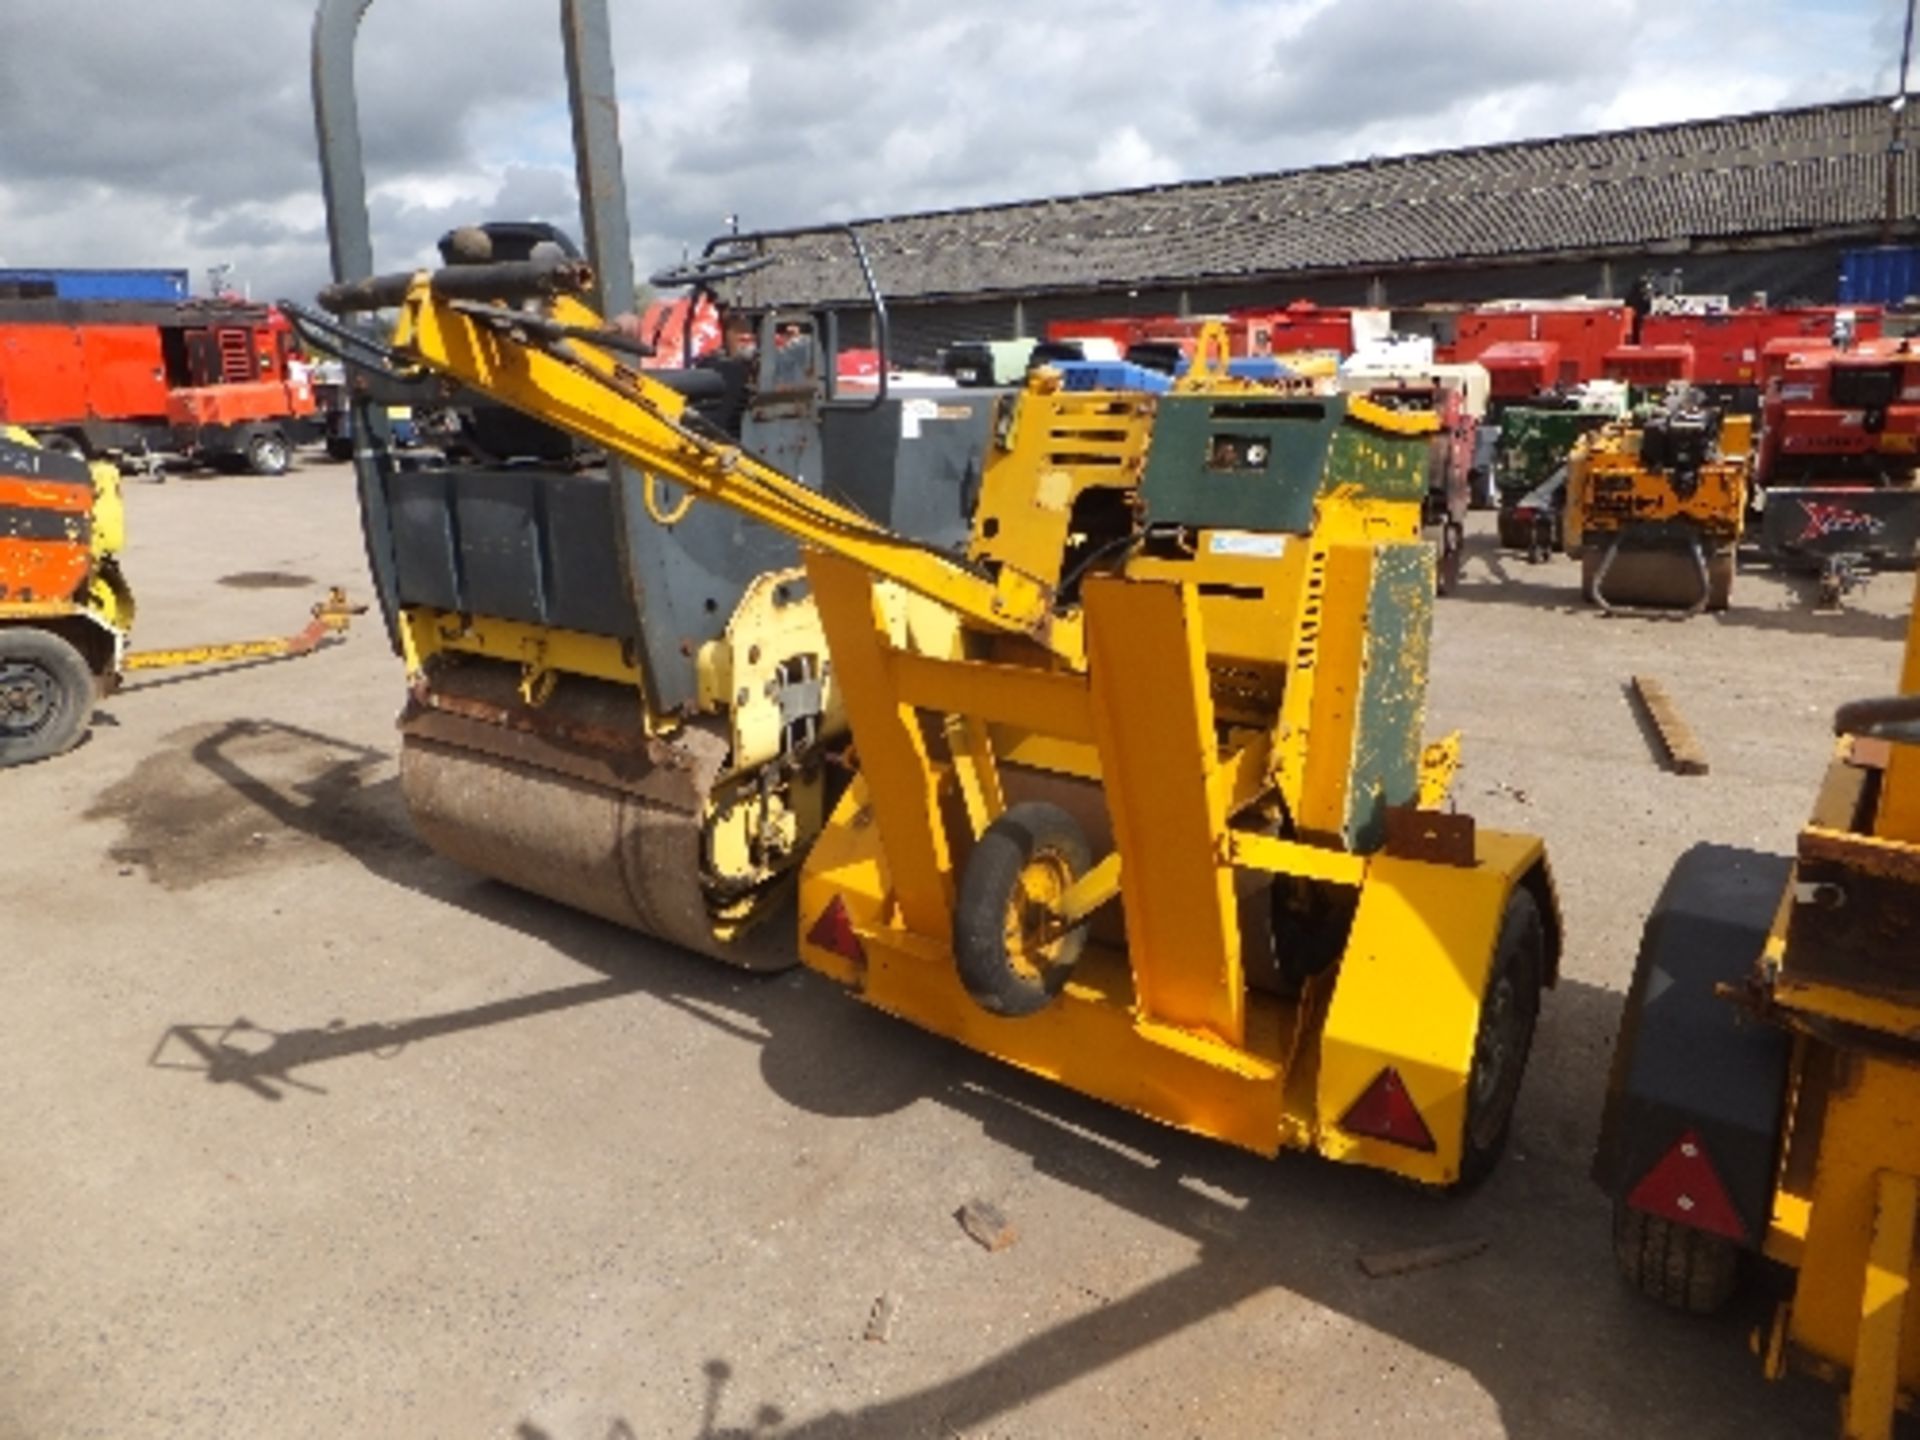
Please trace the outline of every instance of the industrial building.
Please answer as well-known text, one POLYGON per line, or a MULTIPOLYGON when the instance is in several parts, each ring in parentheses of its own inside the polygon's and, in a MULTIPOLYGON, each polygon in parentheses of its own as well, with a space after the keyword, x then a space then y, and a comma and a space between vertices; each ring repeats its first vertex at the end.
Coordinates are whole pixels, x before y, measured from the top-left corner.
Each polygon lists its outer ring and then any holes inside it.
MULTIPOLYGON (((1121 313, 1196 314, 1293 301, 1402 307, 1513 297, 1622 296, 1641 274, 1678 272, 1687 290, 1817 303, 1841 298, 1844 258, 1864 247, 1909 245, 1920 236, 1920 157, 1901 140, 1901 116, 1888 99, 1867 99, 1703 120, 1363 160, 1278 172, 878 218, 856 224, 892 309, 895 354, 912 360, 953 339, 1039 334, 1049 320, 1121 313)), ((740 283, 744 300, 860 295, 845 241, 831 226, 790 231, 774 243, 780 262, 740 283)))

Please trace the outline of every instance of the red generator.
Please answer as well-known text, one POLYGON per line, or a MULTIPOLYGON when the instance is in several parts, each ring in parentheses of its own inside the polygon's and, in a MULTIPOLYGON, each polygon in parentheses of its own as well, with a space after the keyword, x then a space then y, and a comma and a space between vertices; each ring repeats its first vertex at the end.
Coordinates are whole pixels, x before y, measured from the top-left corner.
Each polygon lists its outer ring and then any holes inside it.
MULTIPOLYGON (((1651 313, 1642 319, 1639 342, 1642 349, 1686 345, 1694 352, 1693 372, 1687 377, 1712 403, 1745 413, 1758 413, 1766 378, 1765 358, 1771 344, 1790 339, 1812 347, 1830 345, 1842 307, 1822 307, 1761 308, 1755 307, 1704 313, 1651 313)), ((1854 340, 1875 340, 1882 334, 1883 314, 1878 306, 1851 307, 1854 340)))
POLYGON ((0 299, 0 423, 23 427, 48 447, 83 455, 172 453, 227 468, 277 476, 287 470, 295 444, 318 437, 313 393, 287 321, 268 307, 221 300, 163 303, 0 299))
POLYGON ((1486 352, 1496 347, 1519 343, 1551 345, 1557 348, 1556 368, 1541 388, 1569 389, 1602 376, 1606 356, 1631 341, 1633 314, 1623 303, 1596 302, 1488 308, 1466 311, 1457 318, 1452 345, 1445 347, 1445 359, 1458 363, 1477 361, 1487 365, 1486 352))

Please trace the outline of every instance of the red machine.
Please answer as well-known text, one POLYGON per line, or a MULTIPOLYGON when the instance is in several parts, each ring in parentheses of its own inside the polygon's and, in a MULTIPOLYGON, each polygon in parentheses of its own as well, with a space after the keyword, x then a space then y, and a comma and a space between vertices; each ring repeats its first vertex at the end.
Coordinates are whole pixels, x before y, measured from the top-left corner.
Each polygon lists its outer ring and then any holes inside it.
POLYGON ((1474 359, 1486 369, 1489 379, 1489 398, 1497 406, 1526 401, 1555 386, 1563 372, 1562 348, 1555 342, 1515 340, 1494 343, 1478 353, 1474 359))
POLYGON ((1525 344, 1555 347, 1554 369, 1537 388, 1569 388, 1602 375, 1606 355, 1630 342, 1633 314, 1624 304, 1596 302, 1471 310, 1459 315, 1452 344, 1442 347, 1442 358, 1454 362, 1478 361, 1494 370, 1485 356, 1496 347, 1525 344))
POLYGON ((1908 484, 1920 457, 1920 353, 1907 342, 1882 339, 1841 352, 1830 347, 1804 348, 1788 344, 1769 352, 1768 360, 1778 371, 1767 387, 1758 475, 1762 487, 1839 480, 1873 485, 1908 484))
MULTIPOLYGON (((1796 307, 1776 309, 1749 306, 1741 309, 1706 313, 1651 313, 1641 321, 1638 348, 1645 350, 1687 345, 1694 352, 1691 372, 1682 378, 1742 410, 1752 408, 1765 381, 1764 357, 1770 344, 1791 338, 1822 346, 1831 342, 1839 307, 1796 307)), ((1882 311, 1876 306, 1853 307, 1854 338, 1861 341, 1877 339, 1882 332, 1882 311)))
POLYGON ((1920 547, 1920 367, 1920 354, 1909 341, 1873 340, 1848 349, 1810 348, 1799 338, 1774 342, 1762 359, 1768 374, 1761 445, 1756 476, 1763 494, 1762 547, 1775 560, 1819 565, 1824 599, 1835 603, 1861 568, 1876 563, 1910 564, 1920 547))
POLYGON ((0 302, 0 422, 24 427, 49 446, 87 455, 112 451, 179 453, 229 468, 243 465, 263 474, 282 474, 290 463, 293 444, 310 431, 315 399, 286 319, 267 307, 220 301, 161 304, 19 300, 0 302))
POLYGON ((1235 354, 1269 355, 1306 351, 1336 351, 1343 359, 1354 351, 1353 310, 1346 307, 1321 307, 1302 300, 1279 309, 1241 309, 1230 312, 1230 334, 1238 348, 1235 354))
POLYGON ((1696 375, 1696 352, 1690 344, 1641 345, 1621 346, 1605 355, 1603 362, 1603 378, 1621 381, 1638 390, 1660 390, 1674 382, 1694 382, 1696 375))

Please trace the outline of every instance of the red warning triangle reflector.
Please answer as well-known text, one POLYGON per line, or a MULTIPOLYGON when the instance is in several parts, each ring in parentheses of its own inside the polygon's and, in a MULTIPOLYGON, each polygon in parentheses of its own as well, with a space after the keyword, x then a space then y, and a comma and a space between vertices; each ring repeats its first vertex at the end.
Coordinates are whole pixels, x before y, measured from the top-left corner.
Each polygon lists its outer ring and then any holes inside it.
POLYGON ((1743 1244, 1748 1243, 1748 1230, 1696 1132, 1688 1129, 1653 1167, 1647 1171, 1627 1197, 1627 1203, 1634 1208, 1681 1225, 1710 1232, 1743 1244))
POLYGON ((1340 1119, 1339 1126, 1350 1133, 1397 1144, 1430 1154, 1438 1149, 1433 1135, 1411 1098, 1397 1070, 1390 1066, 1382 1071, 1340 1119))
POLYGON ((806 939, 808 943, 828 950, 855 964, 864 965, 866 961, 864 949, 853 926, 842 898, 836 895, 807 932, 806 939))

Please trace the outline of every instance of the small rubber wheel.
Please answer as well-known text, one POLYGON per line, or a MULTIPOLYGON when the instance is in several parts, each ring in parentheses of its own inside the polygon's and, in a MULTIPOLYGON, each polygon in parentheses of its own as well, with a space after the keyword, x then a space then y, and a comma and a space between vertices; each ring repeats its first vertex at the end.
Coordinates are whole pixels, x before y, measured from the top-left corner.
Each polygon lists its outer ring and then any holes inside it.
POLYGON ((1613 1212, 1613 1242, 1616 1261, 1624 1278, 1640 1293, 1669 1307, 1695 1314, 1711 1314, 1723 1307, 1736 1289, 1742 1258, 1741 1248, 1727 1238, 1670 1222, 1616 1200, 1613 1212))
POLYGON ((55 433, 41 436, 39 440, 41 447, 49 451, 84 460, 89 457, 88 447, 81 437, 65 433, 55 433))
POLYGON ((255 435, 248 441, 245 452, 246 463, 249 470, 256 475, 272 477, 284 475, 291 465, 291 449, 285 438, 277 432, 264 432, 255 435))
POLYGON ((1060 992, 1086 945, 1086 925, 1061 930, 1053 920, 1059 900, 1092 863, 1088 844, 1078 824, 1060 807, 1044 802, 1023 802, 1008 809, 980 836, 962 874, 954 911, 953 942, 958 973, 967 992, 984 1009, 1003 1016, 1028 1016, 1046 1007, 1060 992))
POLYGON ((354 445, 351 437, 329 437, 325 443, 326 453, 333 461, 346 461, 352 459, 354 451, 354 445))
POLYGON ((1474 1053, 1469 1073, 1459 1189, 1470 1189, 1490 1175, 1507 1143, 1539 1013, 1546 960, 1545 928, 1536 897, 1523 885, 1510 895, 1501 920, 1491 972, 1482 998, 1474 1053))
POLYGON ((38 629, 0 629, 0 767, 40 760, 63 752, 76 743, 88 723, 95 694, 94 676, 80 652, 60 636, 38 629))

